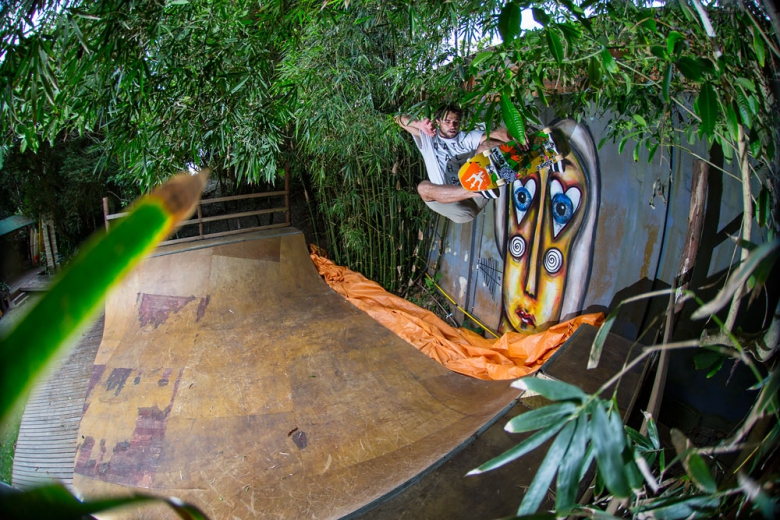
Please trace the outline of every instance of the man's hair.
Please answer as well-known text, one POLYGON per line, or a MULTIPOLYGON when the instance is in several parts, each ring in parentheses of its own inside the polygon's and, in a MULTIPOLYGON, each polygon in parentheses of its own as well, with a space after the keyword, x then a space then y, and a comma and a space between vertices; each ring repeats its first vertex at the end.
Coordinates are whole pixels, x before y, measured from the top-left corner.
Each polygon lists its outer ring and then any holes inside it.
POLYGON ((436 112, 434 118, 436 120, 440 120, 448 113, 452 113, 462 118, 463 116, 463 110, 458 106, 454 104, 447 104, 440 107, 436 112))

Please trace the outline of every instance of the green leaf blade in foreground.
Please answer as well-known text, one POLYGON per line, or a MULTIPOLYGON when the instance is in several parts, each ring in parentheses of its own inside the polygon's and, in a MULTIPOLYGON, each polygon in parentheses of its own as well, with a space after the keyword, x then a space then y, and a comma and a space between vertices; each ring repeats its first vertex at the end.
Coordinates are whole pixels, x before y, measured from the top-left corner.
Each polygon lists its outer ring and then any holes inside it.
POLYGON ((36 377, 48 367, 51 361, 64 351, 63 347, 97 311, 107 290, 126 273, 165 236, 170 227, 170 216, 159 203, 154 202, 140 205, 104 237, 95 237, 69 265, 56 283, 21 322, 0 343, 0 352, 4 360, 0 368, 0 417, 4 418, 19 396, 29 391, 36 377))
POLYGON ((524 455, 537 448, 563 428, 564 423, 553 424, 553 425, 530 436, 520 443, 502 454, 488 461, 477 468, 468 472, 467 476, 480 474, 502 466, 524 455))
POLYGON ((0 494, 0 509, 3 513, 5 520, 40 518, 56 518, 60 520, 79 520, 89 515, 129 505, 139 505, 152 502, 162 502, 168 504, 183 520, 207 520, 207 516, 195 506, 185 503, 175 497, 165 498, 142 494, 138 494, 125 497, 98 499, 81 502, 76 498, 61 484, 51 484, 29 490, 4 494, 0 494))
POLYGON ((502 115, 503 120, 509 133, 520 143, 525 143, 527 138, 526 135, 525 122, 521 114, 511 101, 510 96, 506 93, 502 93, 500 100, 502 115))
POLYGON ((518 510, 518 515, 522 515, 534 513, 539 507, 542 501, 547 494, 549 486, 556 474, 563 458, 567 451, 575 430, 577 423, 573 421, 567 424, 557 437, 550 447, 544 459, 532 481, 518 510))
POLYGON ((577 406, 571 402, 564 402, 562 403, 556 403, 523 413, 511 419, 505 426, 505 431, 512 433, 519 433, 541 429, 543 429, 557 422, 565 419, 577 410, 577 406))
POLYGON ((607 487, 615 496, 623 498, 628 497, 630 492, 622 459, 622 452, 625 445, 622 426, 618 418, 619 429, 615 427, 614 421, 609 418, 602 404, 598 403, 593 413, 591 423, 591 438, 596 450, 596 457, 599 473, 607 487))
POLYGON ((561 401, 574 400, 582 402, 586 400, 589 396, 576 386, 556 380, 542 379, 537 377, 531 376, 514 381, 510 386, 522 390, 529 390, 537 393, 548 399, 555 401, 561 401))
POLYGON ((0 338, 0 354, 4 362, 0 365, 0 425, 7 415, 31 389, 35 379, 54 364, 67 350, 69 342, 97 311, 107 291, 125 275, 172 230, 175 224, 190 215, 195 208, 209 172, 205 170, 197 176, 186 174, 176 176, 139 201, 125 218, 109 233, 103 237, 96 234, 69 264, 53 286, 7 336, 0 338))

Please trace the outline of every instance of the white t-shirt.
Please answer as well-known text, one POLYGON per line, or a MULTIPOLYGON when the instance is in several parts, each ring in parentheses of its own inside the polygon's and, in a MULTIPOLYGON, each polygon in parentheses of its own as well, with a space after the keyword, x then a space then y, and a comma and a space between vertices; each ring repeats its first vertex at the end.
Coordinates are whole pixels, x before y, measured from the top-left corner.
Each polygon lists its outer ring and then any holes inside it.
POLYGON ((414 140, 423 156, 430 181, 434 184, 441 185, 447 184, 454 185, 459 185, 458 173, 460 168, 467 160, 473 156, 485 131, 478 128, 467 133, 461 131, 452 139, 442 138, 438 133, 432 138, 420 131, 420 137, 414 136, 414 140))

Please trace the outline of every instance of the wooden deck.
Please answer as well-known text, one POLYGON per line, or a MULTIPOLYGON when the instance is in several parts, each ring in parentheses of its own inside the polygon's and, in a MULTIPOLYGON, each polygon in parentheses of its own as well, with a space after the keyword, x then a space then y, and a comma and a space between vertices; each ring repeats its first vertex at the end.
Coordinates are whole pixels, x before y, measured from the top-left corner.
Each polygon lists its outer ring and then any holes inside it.
POLYGON ((104 320, 102 315, 93 326, 84 334, 57 370, 35 387, 29 399, 22 418, 15 452, 12 475, 12 485, 17 488, 26 489, 56 479, 72 489, 74 459, 77 446, 77 435, 94 360, 103 334, 104 320))

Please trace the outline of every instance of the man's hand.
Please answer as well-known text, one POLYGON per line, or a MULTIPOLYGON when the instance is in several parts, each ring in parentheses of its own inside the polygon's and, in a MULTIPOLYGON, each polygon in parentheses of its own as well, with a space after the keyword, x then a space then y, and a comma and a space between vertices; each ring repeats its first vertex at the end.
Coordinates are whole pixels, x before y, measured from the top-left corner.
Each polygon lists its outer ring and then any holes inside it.
POLYGON ((434 137, 436 134, 436 128, 432 120, 426 118, 418 122, 418 127, 420 131, 421 131, 430 137, 434 137))

